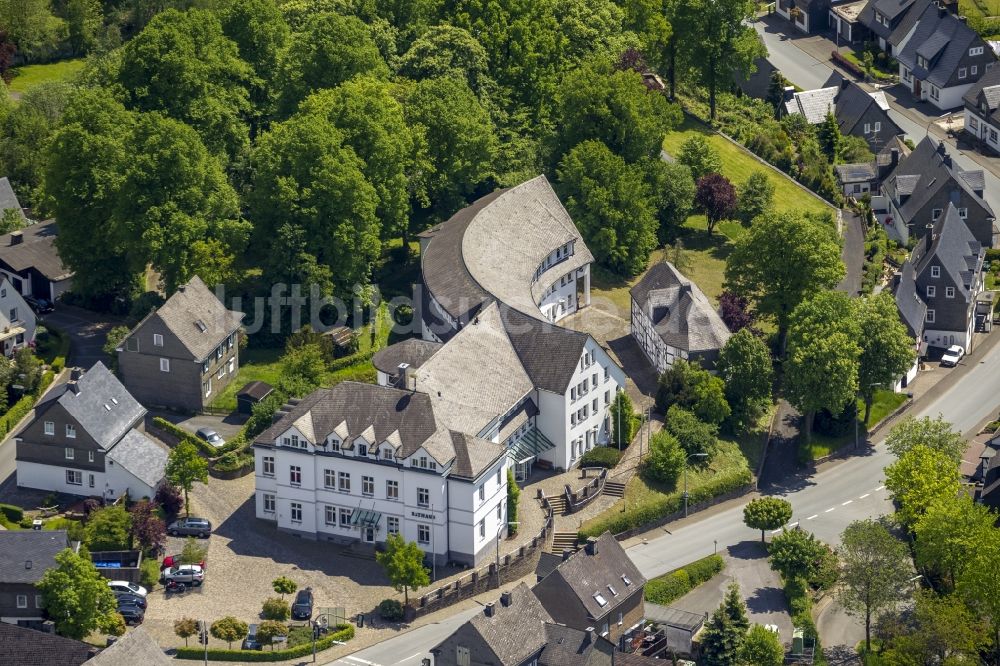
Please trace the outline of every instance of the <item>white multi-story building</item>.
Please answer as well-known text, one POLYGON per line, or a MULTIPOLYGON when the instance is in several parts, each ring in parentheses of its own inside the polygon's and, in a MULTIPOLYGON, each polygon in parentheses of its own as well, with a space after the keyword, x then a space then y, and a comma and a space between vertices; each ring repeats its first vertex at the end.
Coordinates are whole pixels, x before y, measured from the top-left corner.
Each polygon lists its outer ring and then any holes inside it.
POLYGON ((376 544, 395 532, 418 545, 438 561, 477 564, 490 553, 490 547, 507 527, 507 452, 503 447, 450 429, 440 421, 429 395, 383 386, 346 382, 329 389, 319 389, 293 407, 255 441, 256 516, 276 522, 279 529, 315 539, 376 544))

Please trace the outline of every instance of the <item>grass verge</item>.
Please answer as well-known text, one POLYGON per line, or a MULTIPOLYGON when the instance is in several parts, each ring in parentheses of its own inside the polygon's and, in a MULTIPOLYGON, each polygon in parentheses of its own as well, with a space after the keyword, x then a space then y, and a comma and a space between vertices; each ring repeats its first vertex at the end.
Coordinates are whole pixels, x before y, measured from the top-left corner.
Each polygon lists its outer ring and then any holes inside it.
POLYGON ((34 87, 45 83, 69 81, 81 71, 86 63, 84 58, 63 60, 45 64, 26 65, 12 69, 13 77, 9 86, 11 91, 22 94, 34 87))
MULTIPOLYGON (((801 462, 809 462, 831 454, 845 446, 853 444, 855 433, 853 427, 842 436, 831 436, 814 433, 809 444, 800 441, 799 454, 801 462)), ((867 429, 872 428, 887 417, 904 403, 907 399, 905 394, 884 390, 876 392, 874 399, 867 429)), ((867 428, 858 418, 858 425, 859 437, 864 437, 867 428)), ((864 408, 864 401, 858 400, 858 413, 863 418, 864 408)))

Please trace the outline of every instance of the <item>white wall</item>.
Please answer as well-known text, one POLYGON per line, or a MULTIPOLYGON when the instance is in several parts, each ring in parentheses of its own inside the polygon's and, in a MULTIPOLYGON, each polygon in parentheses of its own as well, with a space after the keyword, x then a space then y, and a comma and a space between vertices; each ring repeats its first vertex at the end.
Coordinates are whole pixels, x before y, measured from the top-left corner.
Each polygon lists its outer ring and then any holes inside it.
POLYGON ((0 281, 0 331, 7 326, 16 324, 10 318, 11 311, 15 310, 17 325, 26 329, 21 343, 16 343, 14 338, 3 341, 3 351, 6 356, 12 356, 16 349, 26 346, 35 339, 36 325, 36 317, 34 313, 22 297, 7 279, 3 277, 0 281))
MULTIPOLYGON (((106 460, 106 479, 105 498, 116 498, 127 492, 132 500, 138 500, 144 497, 152 498, 155 494, 155 486, 151 486, 139 479, 123 467, 110 460, 106 460)), ((84 479, 85 485, 88 481, 85 471, 84 479)))
POLYGON ((923 98, 942 111, 953 109, 962 106, 963 102, 962 98, 973 84, 973 82, 941 89, 938 89, 925 81, 922 84, 922 88, 928 92, 923 98), (933 89, 938 91, 938 98, 936 101, 928 89, 933 89))
POLYGON ((965 117, 964 126, 967 132, 980 139, 996 150, 1000 152, 1000 130, 989 123, 976 114, 972 113, 969 109, 965 109, 964 114, 965 117), (989 132, 993 129, 993 135, 989 132))
MULTIPOLYGON (((556 322, 577 311, 579 306, 577 301, 576 276, 576 270, 572 270, 567 274, 563 274, 556 278, 551 286, 551 291, 544 296, 539 304, 539 308, 543 316, 550 321, 556 322), (562 301, 562 307, 559 306, 562 301)), ((551 270, 557 273, 558 265, 551 270)))
POLYGON ((66 483, 66 470, 71 468, 22 461, 18 461, 16 466, 17 484, 20 487, 51 491, 82 496, 103 495, 106 481, 104 473, 81 470, 83 485, 71 485, 66 483), (94 484, 92 488, 89 483, 91 474, 94 478, 94 484))

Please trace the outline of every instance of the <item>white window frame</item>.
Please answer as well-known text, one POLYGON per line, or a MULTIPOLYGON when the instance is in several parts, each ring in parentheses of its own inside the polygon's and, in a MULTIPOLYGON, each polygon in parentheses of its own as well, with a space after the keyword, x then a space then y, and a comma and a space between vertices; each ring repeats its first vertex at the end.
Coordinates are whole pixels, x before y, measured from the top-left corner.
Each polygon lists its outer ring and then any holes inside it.
POLYGON ((430 505, 430 493, 428 488, 418 487, 417 490, 417 506, 424 508, 428 508, 430 505))
POLYGON ((881 124, 879 120, 874 123, 874 132, 876 133, 880 132, 881 128, 881 124))
POLYGON ((81 471, 68 469, 66 472, 66 481, 67 485, 76 485, 83 486, 83 476, 81 471))
POLYGON ((65 435, 67 438, 74 439, 76 438, 76 430, 74 425, 70 424, 66 424, 65 429, 65 435))
POLYGON ((25 594, 17 594, 16 597, 16 607, 19 609, 28 609, 28 596, 25 594))
POLYGON ((337 488, 339 492, 350 493, 351 491, 351 478, 349 472, 339 471, 338 474, 338 484, 337 488))
POLYGON ((967 219, 968 215, 968 209, 967 207, 965 208, 958 208, 957 210, 958 214, 961 219, 967 219))
POLYGON ((170 372, 170 360, 167 358, 159 358, 159 368, 161 372, 170 372))
POLYGON ((945 290, 945 297, 948 298, 954 298, 955 296, 955 288, 953 287, 946 287, 945 290))
POLYGON ((332 505, 324 505, 324 524, 331 526, 337 526, 337 514, 336 507, 332 505))
POLYGON ((928 309, 926 312, 926 323, 935 323, 936 313, 934 309, 928 309))
POLYGON ((289 484, 293 486, 301 486, 302 472, 301 466, 291 465, 289 467, 289 484))
POLYGON ((397 480, 390 479, 386 481, 386 498, 390 500, 399 500, 399 484, 397 480))
POLYGON ((959 79, 963 79, 967 78, 968 72, 967 68, 965 67, 961 67, 959 68, 958 69, 958 77, 959 79))
POLYGON ((928 298, 932 298, 936 296, 936 286, 930 285, 926 287, 926 295, 928 298))
POLYGON ((55 425, 53 421, 45 421, 43 426, 44 434, 50 436, 54 436, 55 429, 55 425))
POLYGON ((72 447, 64 447, 64 455, 66 460, 75 460, 75 449, 72 447))
POLYGON ((158 333, 153 333, 153 343, 154 347, 164 347, 163 335, 158 333))
POLYGON ((394 516, 387 516, 386 523, 387 535, 398 534, 400 533, 400 527, 399 518, 394 516))
POLYGON ((275 473, 275 460, 273 456, 262 456, 262 476, 269 477, 274 477, 275 473))
POLYGON ((336 489, 336 470, 332 469, 324 469, 324 488, 331 489, 336 489))
POLYGON ((939 278, 940 276, 940 267, 935 265, 931 267, 931 277, 934 278, 939 278))
POLYGON ((298 502, 290 502, 290 521, 294 523, 303 523, 303 507, 302 503, 298 502), (296 519, 296 514, 298 516, 296 519))
POLYGON ((348 509, 341 507, 338 511, 338 526, 342 529, 351 529, 351 518, 352 512, 348 509))
POLYGON ((983 54, 985 47, 979 46, 977 47, 973 47, 969 49, 969 55, 974 56, 983 54))
POLYGON ((262 509, 264 513, 275 513, 276 509, 276 497, 274 494, 266 493, 262 495, 262 509))
POLYGON ((418 523, 417 528, 417 540, 418 544, 428 545, 430 544, 431 530, 430 524, 418 523))
POLYGON ((362 495, 372 497, 370 496, 374 496, 374 488, 375 482, 374 477, 370 476, 366 476, 362 475, 362 495))
POLYGON ((978 72, 978 66, 976 65, 971 65, 970 68, 970 76, 977 76, 978 72))
POLYGON ((95 459, 95 455, 94 451, 88 451, 88 462, 94 463, 95 459))
POLYGON ((940 218, 943 213, 943 209, 938 208, 934 208, 933 210, 932 208, 932 221, 936 221, 940 219, 940 218))

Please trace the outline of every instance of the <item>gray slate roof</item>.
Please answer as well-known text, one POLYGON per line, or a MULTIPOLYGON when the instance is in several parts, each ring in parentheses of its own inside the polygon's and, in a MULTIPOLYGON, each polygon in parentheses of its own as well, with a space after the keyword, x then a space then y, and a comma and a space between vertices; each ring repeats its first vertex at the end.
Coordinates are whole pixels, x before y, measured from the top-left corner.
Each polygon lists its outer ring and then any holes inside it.
POLYGON ((96 656, 87 662, 87 666, 168 666, 174 662, 165 654, 150 634, 141 625, 131 629, 111 646, 103 650, 96 656))
POLYGON ((786 102, 786 113, 791 114, 802 114, 810 124, 817 124, 822 123, 828 113, 835 109, 835 99, 841 88, 834 86, 795 93, 792 99, 786 102))
POLYGON ((986 116, 996 124, 1000 124, 1000 67, 994 67, 986 73, 963 95, 963 102, 969 107, 973 108, 978 114, 986 116), (980 99, 986 103, 985 114, 980 103, 980 99))
POLYGON ((16 210, 22 219, 25 219, 22 208, 12 187, 7 177, 0 177, 0 213, 8 209, 12 209, 16 210))
POLYGON ((2 663, 6 666, 79 666, 85 662, 91 664, 88 659, 95 648, 89 644, 36 630, 0 622, 0 649, 3 653, 2 663))
POLYGON ((834 166, 835 172, 839 181, 843 184, 871 182, 877 178, 877 170, 874 162, 867 162, 863 163, 843 164, 834 166))
POLYGON ((0 583, 34 584, 40 580, 47 569, 55 566, 55 555, 70 546, 66 530, 37 531, 33 530, 0 530, 0 583))
POLYGON ((911 336, 918 338, 922 337, 926 318, 927 306, 918 293, 916 282, 916 275, 913 264, 908 258, 902 266, 900 281, 895 294, 895 300, 901 319, 908 329, 911 336))
MULTIPOLYGON (((545 625, 546 644, 539 658, 539 666, 611 666, 614 645, 605 639, 600 637, 596 633, 584 631, 559 624, 549 623, 545 625)), ((616 658, 614 664, 618 663, 616 658)))
POLYGON ((984 256, 983 248, 960 217, 956 208, 950 203, 941 219, 936 224, 932 234, 928 234, 922 241, 918 242, 910 256, 915 272, 919 276, 935 261, 941 265, 942 271, 949 274, 957 289, 957 295, 967 302, 971 299, 973 282, 981 269, 984 256))
POLYGON ((641 310, 653 321, 654 329, 666 343, 674 347, 691 352, 707 351, 720 349, 730 337, 730 332, 710 302, 698 286, 684 276, 669 262, 662 262, 653 265, 636 285, 629 292, 641 310))
POLYGON ((148 437, 143 433, 133 428, 112 448, 107 457, 122 467, 144 483, 154 489, 164 477, 168 454, 168 450, 162 445, 148 437))
POLYGON ((620 601, 625 599, 646 583, 645 577, 641 574, 618 541, 608 531, 596 539, 597 553, 593 555, 589 554, 586 548, 580 549, 568 559, 559 564, 548 576, 558 576, 571 591, 575 594, 592 618, 597 619, 614 609, 620 601), (608 603, 602 607, 595 597, 599 592, 608 603), (618 592, 618 596, 612 595, 608 588, 609 584, 618 592), (632 584, 626 585, 622 579, 623 575, 629 578, 632 584))
POLYGON ((410 338, 384 348, 375 353, 371 359, 376 369, 389 374, 396 374, 401 363, 407 363, 413 371, 417 369, 442 347, 440 343, 428 341, 417 338, 410 338))
POLYGON ((889 19, 890 25, 902 14, 908 10, 914 4, 914 0, 871 0, 859 14, 858 21, 878 36, 884 38, 889 38, 893 28, 884 26, 875 19, 875 10, 889 19))
MULTIPOLYGON (((186 285, 182 285, 160 308, 149 315, 158 315, 165 324, 191 354, 194 360, 201 361, 214 351, 228 336, 239 328, 244 313, 228 310, 199 277, 195 276, 186 285)), ((141 322, 133 332, 142 326, 141 322)))
POLYGON ((934 0, 915 0, 905 11, 899 21, 892 30, 887 40, 894 48, 898 53, 898 47, 921 18, 926 10, 934 5, 934 0))
POLYGON ((76 382, 75 389, 70 381, 53 388, 38 404, 38 408, 52 401, 57 401, 103 449, 107 450, 114 446, 146 413, 145 408, 135 400, 116 377, 99 361, 76 382))
POLYGON ((51 281, 59 281, 71 277, 72 271, 63 264, 55 244, 55 240, 58 234, 57 224, 52 220, 29 225, 20 229, 21 241, 18 245, 11 245, 12 233, 0 235, 0 261, 10 267, 12 271, 19 272, 33 268, 51 281))
POLYGON ((964 81, 957 79, 957 70, 971 46, 979 44, 984 45, 983 64, 995 60, 992 50, 982 41, 974 30, 950 13, 940 11, 935 5, 928 5, 920 16, 912 36, 896 55, 898 61, 913 72, 916 78, 927 81, 940 88, 945 88, 959 83, 970 82, 971 78, 964 81), (918 56, 928 60, 927 68, 918 65, 918 56))
POLYGON ((559 394, 565 394, 590 335, 534 318, 510 308, 500 310, 503 323, 516 354, 535 387, 559 394))
POLYGON ((546 641, 545 623, 552 623, 552 619, 532 592, 523 582, 510 591, 512 597, 510 606, 504 608, 498 601, 494 606, 495 611, 493 617, 489 617, 483 612, 476 614, 469 622, 496 654, 502 666, 517 666, 528 657, 542 648, 546 641))

